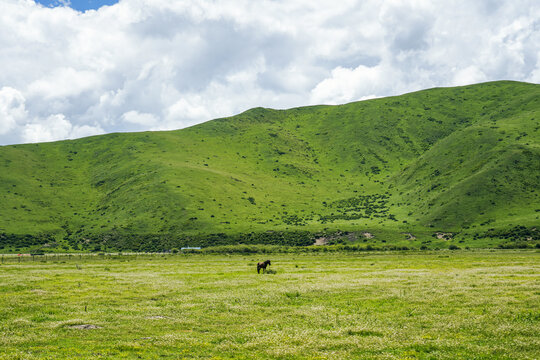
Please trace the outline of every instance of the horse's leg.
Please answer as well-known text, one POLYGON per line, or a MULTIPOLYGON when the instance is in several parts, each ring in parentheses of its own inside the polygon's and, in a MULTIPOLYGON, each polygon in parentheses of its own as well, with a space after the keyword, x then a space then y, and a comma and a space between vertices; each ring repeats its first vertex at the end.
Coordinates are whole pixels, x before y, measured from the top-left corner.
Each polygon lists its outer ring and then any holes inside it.
POLYGON ((260 274, 260 268, 261 267, 257 266, 257 273, 260 274))

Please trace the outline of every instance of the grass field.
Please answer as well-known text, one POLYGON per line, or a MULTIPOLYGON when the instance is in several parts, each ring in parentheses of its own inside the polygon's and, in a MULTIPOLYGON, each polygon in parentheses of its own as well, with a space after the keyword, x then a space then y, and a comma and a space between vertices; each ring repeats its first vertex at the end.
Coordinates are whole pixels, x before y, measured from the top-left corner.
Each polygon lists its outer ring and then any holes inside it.
POLYGON ((383 359, 540 359, 540 251, 457 251, 344 254, 287 254, 240 256, 208 255, 82 256, 61 257, 47 261, 6 259, 0 266, 0 359, 69 359, 78 358, 179 359, 183 358, 220 359, 326 359, 368 358, 383 359), (275 274, 256 275, 255 263, 270 257, 275 274))

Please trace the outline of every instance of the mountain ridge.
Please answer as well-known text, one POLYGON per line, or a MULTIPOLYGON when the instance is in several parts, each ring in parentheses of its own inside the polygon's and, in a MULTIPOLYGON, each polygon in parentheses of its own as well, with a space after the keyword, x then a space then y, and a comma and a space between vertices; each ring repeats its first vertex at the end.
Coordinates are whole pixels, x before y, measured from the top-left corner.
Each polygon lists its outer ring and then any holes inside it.
POLYGON ((225 234, 263 233, 267 231, 325 233, 343 231, 357 234, 368 230, 379 235, 373 240, 404 244, 402 233, 418 233, 416 246, 426 243, 436 230, 462 234, 459 240, 475 246, 497 245, 483 241, 472 242, 472 236, 522 226, 530 229, 539 224, 537 208, 540 184, 540 118, 540 85, 526 83, 499 81, 460 87, 427 89, 407 94, 339 105, 318 105, 281 110, 254 108, 232 117, 217 119, 180 130, 154 132, 116 133, 50 143, 0 146, 0 192, 3 204, 0 208, 0 234, 49 234, 69 248, 81 248, 87 239, 141 234, 179 238, 225 234))

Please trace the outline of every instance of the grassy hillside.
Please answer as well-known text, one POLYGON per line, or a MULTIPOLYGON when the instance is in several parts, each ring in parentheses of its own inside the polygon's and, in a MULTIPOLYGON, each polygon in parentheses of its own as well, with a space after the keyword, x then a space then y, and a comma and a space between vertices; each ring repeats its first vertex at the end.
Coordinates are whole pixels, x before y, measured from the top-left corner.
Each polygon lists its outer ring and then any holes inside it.
POLYGON ((503 81, 463 87, 432 89, 404 95, 334 106, 317 106, 283 110, 257 108, 229 118, 219 119, 179 131, 113 134, 52 143, 0 146, 0 233, 4 233, 0 246, 26 248, 31 240, 21 240, 23 234, 32 234, 35 244, 56 241, 77 248, 116 246, 118 238, 133 242, 165 242, 172 246, 198 242, 206 236, 203 246, 227 237, 206 235, 223 233, 235 239, 228 242, 280 242, 272 238, 278 232, 351 232, 338 241, 436 247, 455 242, 470 246, 491 246, 510 240, 537 241, 540 210, 540 85, 503 81), (371 240, 364 235, 364 231, 376 235, 371 240))

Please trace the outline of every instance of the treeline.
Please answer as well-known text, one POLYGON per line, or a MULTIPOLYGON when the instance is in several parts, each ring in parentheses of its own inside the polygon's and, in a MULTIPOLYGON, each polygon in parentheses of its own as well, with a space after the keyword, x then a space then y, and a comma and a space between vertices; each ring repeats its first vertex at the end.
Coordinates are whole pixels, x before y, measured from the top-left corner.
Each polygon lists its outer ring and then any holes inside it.
POLYGON ((517 225, 509 229, 489 229, 485 232, 473 234, 473 240, 484 239, 500 239, 505 241, 496 246, 501 249, 521 249, 540 248, 540 230, 536 227, 529 227, 521 225, 517 225))
MULTIPOLYGON (((340 231, 317 233, 306 231, 275 231, 228 234, 223 233, 190 235, 180 234, 140 234, 117 229, 101 233, 71 233, 64 237, 64 241, 68 242, 69 246, 62 242, 58 243, 55 235, 50 233, 30 234, 10 234, 0 231, 0 249, 6 249, 10 250, 29 249, 44 251, 60 246, 65 250, 71 249, 87 252, 112 252, 116 251, 143 252, 166 252, 180 249, 184 247, 202 247, 202 252, 215 253, 286 252, 307 252, 342 251, 408 250, 408 246, 396 246, 389 244, 376 245, 372 244, 360 244, 350 243, 349 233, 340 231), (321 246, 311 246, 319 236, 327 239, 329 245, 321 246)), ((511 229, 489 230, 484 233, 474 234, 474 240, 481 238, 490 238, 504 240, 496 246, 500 248, 540 248, 540 230, 534 227, 517 226, 511 229)), ((455 244, 451 244, 449 249, 459 249, 455 244)), ((421 246, 420 250, 427 250, 428 246, 421 246)))
POLYGON ((315 234, 305 231, 272 231, 270 232, 255 232, 240 234, 227 234, 223 233, 213 234, 188 235, 174 234, 136 234, 120 232, 109 232, 105 233, 80 235, 75 237, 70 237, 68 240, 71 246, 80 250, 99 251, 112 250, 119 251, 156 252, 167 251, 174 248, 191 247, 201 247, 233 245, 255 245, 260 244, 280 246, 305 246, 312 245, 315 240, 315 234))
POLYGON ((536 227, 527 227, 522 225, 518 225, 510 229, 490 229, 484 233, 474 235, 474 239, 483 238, 502 239, 507 240, 497 246, 500 248, 508 249, 519 248, 531 248, 533 247, 540 248, 540 230, 536 227))
POLYGON ((53 235, 48 233, 30 234, 11 234, 2 232, 0 235, 0 250, 8 247, 19 248, 25 248, 42 245, 51 244, 55 243, 55 239, 53 235))
POLYGON ((302 247, 294 246, 260 245, 234 245, 214 246, 203 248, 200 250, 183 250, 184 253, 220 254, 225 254, 240 253, 244 254, 267 253, 314 253, 337 252, 356 252, 379 251, 408 250, 412 250, 405 246, 397 246, 387 245, 383 246, 363 245, 354 245, 331 245, 302 247))
POLYGON ((533 227, 529 228, 521 225, 519 225, 509 229, 501 229, 497 230, 493 229, 489 229, 486 233, 475 235, 475 237, 479 237, 498 238, 515 241, 522 240, 531 241, 535 241, 540 240, 540 229, 533 227))

